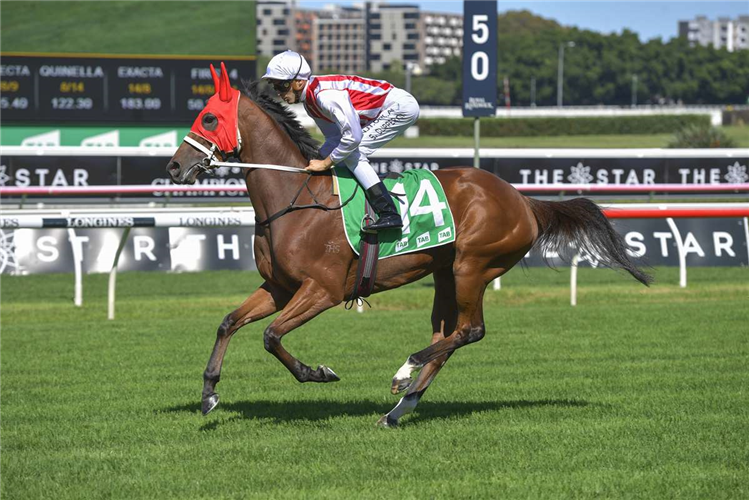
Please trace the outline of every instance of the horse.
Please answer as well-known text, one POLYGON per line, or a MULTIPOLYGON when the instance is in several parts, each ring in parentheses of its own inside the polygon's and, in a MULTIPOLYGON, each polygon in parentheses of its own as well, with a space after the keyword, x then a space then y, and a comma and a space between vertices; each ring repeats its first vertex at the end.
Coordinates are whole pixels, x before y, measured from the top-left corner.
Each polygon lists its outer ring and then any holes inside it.
MULTIPOLYGON (((638 281, 648 286, 652 278, 630 261, 624 242, 595 203, 582 197, 565 201, 544 201, 527 197, 496 175, 479 169, 467 167, 440 169, 434 172, 443 186, 453 214, 457 234, 453 243, 380 260, 373 294, 390 290, 434 274, 431 345, 410 355, 392 378, 391 393, 405 393, 393 409, 376 422, 381 427, 395 427, 402 416, 412 411, 455 350, 481 340, 486 334, 482 302, 487 285, 514 267, 533 248, 562 253, 572 247, 597 257, 603 265, 626 271, 638 281)), ((249 197, 256 214, 254 252, 257 268, 265 282, 221 322, 203 378, 201 410, 205 416, 220 403, 216 387, 220 379, 223 360, 232 336, 241 328, 281 311, 263 332, 264 348, 279 360, 298 382, 330 383, 341 380, 333 370, 322 363, 315 370, 292 355, 283 346, 282 337, 348 298, 354 290, 358 258, 346 241, 337 194, 333 194, 331 172, 305 173, 248 168, 244 175, 249 197)), ((236 124, 239 147, 229 152, 191 131, 165 167, 174 184, 194 184, 199 174, 207 170, 206 150, 253 164, 276 164, 304 170, 311 158, 318 158, 317 144, 292 114, 256 82, 245 86, 244 92, 231 88, 225 70, 220 81, 213 72, 217 93, 211 99, 219 99, 219 88, 239 93, 236 124)), ((215 130, 234 125, 210 112, 210 101, 197 120, 215 130)))

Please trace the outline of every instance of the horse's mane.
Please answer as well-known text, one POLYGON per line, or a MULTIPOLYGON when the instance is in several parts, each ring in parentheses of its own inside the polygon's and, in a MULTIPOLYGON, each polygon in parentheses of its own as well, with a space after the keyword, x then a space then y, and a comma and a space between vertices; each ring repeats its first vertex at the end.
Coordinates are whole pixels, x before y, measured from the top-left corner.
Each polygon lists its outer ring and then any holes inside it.
POLYGON ((298 121, 294 113, 275 99, 269 91, 266 84, 260 81, 243 81, 244 90, 244 94, 257 104, 277 122, 297 146, 305 159, 309 160, 314 159, 320 159, 319 150, 320 145, 298 121))

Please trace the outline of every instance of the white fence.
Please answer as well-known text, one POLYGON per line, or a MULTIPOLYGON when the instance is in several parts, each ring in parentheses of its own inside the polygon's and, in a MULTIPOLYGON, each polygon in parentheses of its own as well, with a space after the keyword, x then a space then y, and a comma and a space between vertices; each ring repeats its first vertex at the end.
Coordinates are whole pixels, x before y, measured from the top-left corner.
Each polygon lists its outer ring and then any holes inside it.
MULTIPOLYGON (((180 209, 140 210, 134 209, 90 210, 26 210, 4 211, 0 218, 0 227, 17 229, 26 228, 67 228, 74 255, 75 292, 74 304, 81 307, 83 300, 82 273, 82 247, 75 235, 75 228, 124 228, 109 275, 108 300, 108 319, 114 319, 115 311, 116 278, 119 259, 132 227, 189 227, 195 219, 212 220, 218 226, 254 226, 254 210, 247 208, 213 208, 208 209, 180 209)), ((666 218, 676 238, 680 269, 680 287, 686 287, 687 281, 685 244, 672 218, 687 217, 693 218, 706 217, 743 217, 747 248, 749 253, 749 203, 734 203, 730 204, 678 204, 664 205, 642 204, 610 205, 602 207, 609 218, 666 218)), ((577 305, 577 267, 579 255, 573 259, 571 270, 571 305, 577 305)), ((494 283, 494 289, 500 289, 500 282, 498 278, 494 283)))

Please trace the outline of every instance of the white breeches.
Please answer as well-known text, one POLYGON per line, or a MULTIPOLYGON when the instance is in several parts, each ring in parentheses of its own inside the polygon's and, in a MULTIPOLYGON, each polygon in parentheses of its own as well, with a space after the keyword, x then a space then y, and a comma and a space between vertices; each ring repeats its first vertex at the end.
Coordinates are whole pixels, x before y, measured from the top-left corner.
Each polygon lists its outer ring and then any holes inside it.
POLYGON ((419 104, 411 94, 401 89, 395 88, 389 92, 379 116, 362 129, 362 139, 357 150, 352 153, 343 161, 365 190, 379 182, 379 178, 369 162, 368 157, 375 151, 403 133, 416 122, 419 116, 419 104))

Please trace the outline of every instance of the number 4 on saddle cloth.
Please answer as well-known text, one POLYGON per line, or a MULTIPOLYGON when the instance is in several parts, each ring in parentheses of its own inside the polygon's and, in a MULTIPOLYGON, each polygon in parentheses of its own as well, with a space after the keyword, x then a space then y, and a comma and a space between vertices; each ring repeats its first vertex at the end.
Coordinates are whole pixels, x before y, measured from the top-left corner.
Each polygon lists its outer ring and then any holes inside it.
POLYGON ((365 195, 363 189, 357 189, 357 182, 347 167, 335 167, 334 172, 334 182, 341 201, 347 200, 356 192, 354 198, 342 208, 342 213, 345 233, 350 246, 360 259, 357 275, 357 281, 351 300, 367 296, 371 293, 375 278, 376 260, 418 251, 450 243, 455 240, 455 230, 453 218, 444 190, 436 177, 431 171, 422 169, 409 170, 392 178, 387 178, 383 181, 386 187, 392 194, 403 221, 403 228, 382 230, 375 234, 365 232, 365 227, 368 223, 365 214, 365 195))

